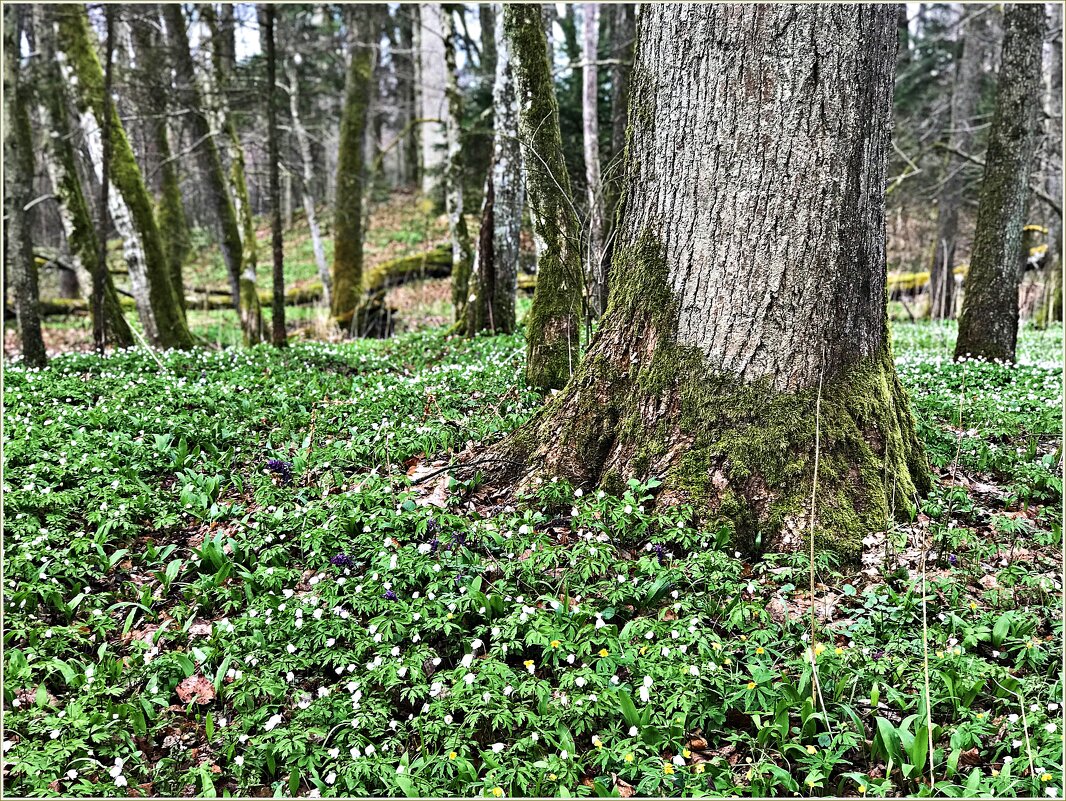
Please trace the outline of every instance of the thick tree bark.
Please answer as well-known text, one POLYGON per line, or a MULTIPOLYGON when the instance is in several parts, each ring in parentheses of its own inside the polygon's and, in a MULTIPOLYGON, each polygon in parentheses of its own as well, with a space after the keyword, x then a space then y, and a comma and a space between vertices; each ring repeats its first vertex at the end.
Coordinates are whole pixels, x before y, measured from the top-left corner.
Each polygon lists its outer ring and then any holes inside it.
POLYGON ((582 277, 579 222, 574 206, 562 145, 558 110, 541 13, 537 5, 505 4, 503 17, 504 31, 511 49, 516 92, 519 108, 519 133, 526 172, 526 186, 535 236, 538 240, 538 282, 527 321, 527 383, 537 388, 552 389, 563 387, 580 360, 582 277))
POLYGON ((589 316, 600 317, 606 309, 607 299, 607 285, 603 259, 604 225, 604 198, 600 172, 598 108, 598 81, 599 5, 595 3, 584 3, 584 59, 586 63, 583 74, 582 100, 583 118, 583 139, 589 212, 588 217, 588 243, 585 264, 585 273, 589 288, 589 316))
POLYGON ((447 116, 445 45, 442 12, 440 3, 419 3, 418 7, 419 19, 417 27, 419 74, 418 82, 420 107, 419 118, 425 121, 420 127, 421 149, 421 180, 423 193, 430 195, 438 183, 446 161, 447 136, 444 121, 447 116))
POLYGON ((276 6, 272 4, 258 4, 258 14, 263 50, 266 62, 266 85, 264 93, 267 112, 268 151, 273 263, 272 278, 272 342, 277 347, 287 346, 285 314, 285 301, 283 231, 281 207, 279 137, 277 119, 277 61, 275 39, 276 6))
MULTIPOLYGON (((75 133, 67 108, 68 101, 67 90, 58 68, 54 26, 51 13, 45 5, 32 6, 33 24, 37 45, 40 52, 38 106, 48 131, 45 140, 45 160, 58 202, 60 216, 71 255, 79 271, 79 282, 90 297, 89 309, 95 308, 96 293, 101 295, 100 321, 93 319, 94 341, 99 333, 100 349, 106 339, 120 349, 134 345, 133 335, 125 318, 117 292, 106 264, 100 269, 99 259, 100 241, 77 168, 75 152, 71 140, 75 133), (91 276, 87 282, 83 281, 82 274, 91 276)), ((103 211, 106 219, 106 202, 103 211)))
POLYGON ((1004 16, 1003 48, 997 83, 996 105, 989 137, 974 238, 955 351, 956 358, 970 356, 1014 362, 1018 322, 1019 255, 1029 193, 1029 180, 1036 140, 1036 114, 1040 105, 1041 63, 1045 17, 1044 5, 1008 4, 1004 16))
POLYGON ((185 18, 180 4, 165 4, 163 13, 174 66, 176 91, 188 113, 189 126, 194 141, 198 142, 197 152, 204 181, 203 186, 217 219, 220 249, 226 266, 235 308, 238 312, 245 346, 257 344, 263 340, 262 314, 256 286, 254 252, 243 244, 234 200, 230 195, 221 158, 216 146, 201 93, 196 81, 196 73, 189 46, 185 18))
POLYGON ((895 374, 887 328, 884 199, 896 34, 894 6, 804 5, 655 4, 642 8, 634 70, 625 209, 619 233, 609 308, 586 355, 570 383, 535 418, 495 450, 540 475, 564 476, 581 485, 620 490, 629 477, 662 479, 659 502, 691 502, 708 522, 730 526, 748 548, 795 550, 807 535, 816 460, 819 465, 814 519, 815 542, 852 559, 858 555, 864 535, 887 527, 891 513, 904 511, 929 481, 907 400, 895 374))
POLYGON ((447 102, 446 136, 447 144, 447 156, 445 182, 445 203, 449 224, 449 233, 453 255, 452 286, 452 298, 456 320, 461 321, 469 293, 470 270, 473 258, 469 234, 464 214, 462 128, 463 108, 462 95, 458 82, 458 70, 456 62, 456 46, 458 35, 455 26, 454 13, 463 13, 461 8, 455 9, 445 5, 442 15, 443 19, 445 61, 447 72, 446 94, 447 102))
MULTIPOLYGON (((965 164, 948 152, 944 159, 944 168, 947 175, 942 184, 938 200, 937 237, 930 272, 930 297, 929 316, 933 319, 949 319, 954 317, 955 293, 954 265, 958 233, 959 212, 962 205, 965 182, 965 164)), ((983 13, 973 12, 962 33, 962 52, 959 58, 953 83, 948 138, 949 146, 960 152, 972 152, 975 121, 980 98, 981 80, 986 54, 986 42, 988 38, 988 19, 992 11, 988 10, 983 13)))
MULTIPOLYGON (((162 40, 152 35, 151 23, 142 19, 131 25, 132 38, 142 85, 141 96, 144 110, 148 117, 147 123, 160 174, 160 191, 156 207, 157 219, 170 271, 172 284, 176 288, 180 304, 185 311, 183 265, 191 248, 189 229, 183 204, 177 160, 172 157, 168 127, 169 107, 168 98, 171 94, 170 76, 162 40), (167 90, 161 90, 164 82, 167 90)), ((148 5, 143 8, 157 21, 161 18, 157 6, 148 5)))
POLYGON ((332 316, 341 327, 358 328, 355 316, 362 297, 363 261, 364 145, 374 60, 374 49, 359 39, 366 36, 367 22, 365 9, 352 6, 348 8, 351 52, 346 82, 344 110, 342 114, 334 223, 334 253, 331 273, 333 288, 332 316))
POLYGON ((7 6, 4 10, 5 63, 4 68, 4 191, 6 203, 6 222, 3 240, 14 290, 16 313, 24 363, 31 367, 44 367, 48 361, 41 329, 37 272, 26 206, 32 197, 34 172, 33 143, 28 108, 28 91, 20 63, 20 34, 29 8, 25 6, 7 6))
POLYGON ((495 333, 512 333, 516 325, 515 302, 519 255, 519 245, 523 200, 520 144, 511 132, 518 130, 518 114, 509 44, 503 35, 502 12, 498 4, 493 7, 495 22, 493 108, 494 121, 493 154, 485 189, 481 215, 481 228, 471 276, 471 294, 464 314, 463 328, 469 337, 486 330, 495 333))
POLYGON ((77 5, 54 6, 59 25, 59 39, 65 49, 59 61, 68 83, 76 89, 76 99, 81 115, 80 122, 97 169, 101 169, 100 129, 107 127, 110 140, 108 174, 99 180, 111 180, 113 187, 108 196, 111 216, 123 239, 124 251, 141 322, 149 341, 161 347, 187 348, 192 346, 193 340, 177 297, 180 288, 174 288, 154 211, 154 206, 121 121, 115 109, 104 102, 104 75, 92 42, 92 36, 85 8, 77 5))

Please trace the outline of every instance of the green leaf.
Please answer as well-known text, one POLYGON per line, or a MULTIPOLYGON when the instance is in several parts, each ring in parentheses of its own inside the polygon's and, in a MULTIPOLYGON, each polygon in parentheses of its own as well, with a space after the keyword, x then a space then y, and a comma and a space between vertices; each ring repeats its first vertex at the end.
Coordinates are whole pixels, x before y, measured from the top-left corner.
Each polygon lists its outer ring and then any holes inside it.
POLYGON ((617 694, 621 710, 623 717, 630 726, 639 726, 641 722, 639 714, 631 697, 628 691, 624 690, 619 690, 617 694))
POLYGON ((1010 632, 1012 617, 1010 612, 1004 612, 997 620, 993 627, 992 636, 992 645, 997 646, 1002 644, 1010 632))
POLYGON ((290 773, 288 783, 290 795, 297 796, 300 784, 300 774, 298 769, 294 768, 290 773))

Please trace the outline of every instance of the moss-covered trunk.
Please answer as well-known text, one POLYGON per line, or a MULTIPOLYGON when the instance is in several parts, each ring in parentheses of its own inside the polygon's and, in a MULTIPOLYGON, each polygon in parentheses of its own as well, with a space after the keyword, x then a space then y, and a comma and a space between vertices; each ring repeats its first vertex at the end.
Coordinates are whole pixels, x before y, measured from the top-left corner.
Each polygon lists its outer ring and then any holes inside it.
POLYGON ((481 226, 472 271, 469 300, 465 310, 462 328, 468 337, 482 331, 510 334, 516 326, 515 299, 518 271, 520 230, 524 198, 521 170, 521 151, 519 143, 512 133, 518 128, 518 112, 509 44, 503 34, 502 19, 493 19, 502 13, 497 10, 490 17, 495 38, 492 50, 494 67, 493 104, 494 129, 492 158, 486 182, 481 215, 481 226))
MULTIPOLYGON (((212 133, 203 99, 196 81, 196 73, 189 46, 185 18, 180 4, 167 4, 162 9, 174 67, 176 91, 188 112, 188 119, 193 139, 199 143, 197 152, 207 197, 216 217, 220 247, 234 297, 234 305, 239 315, 244 345, 253 345, 263 341, 263 323, 256 285, 254 247, 250 250, 247 244, 248 230, 242 238, 235 200, 231 195, 221 157, 212 133)), ((254 240, 254 230, 249 234, 254 240)))
POLYGON ((538 251, 538 280, 532 306, 527 318, 527 353, 526 380, 530 385, 545 389, 561 388, 567 381, 580 360, 580 335, 582 312, 582 270, 579 221, 575 209, 563 151, 559 122, 559 114, 541 8, 531 4, 504 4, 504 31, 511 49, 516 92, 519 108, 519 131, 526 173, 526 189, 538 251))
POLYGON ((956 359, 970 356, 1014 362, 1017 336, 1022 229, 1025 223, 1036 134, 1036 112, 1040 108, 1041 62, 1045 16, 1044 5, 1010 4, 1005 10, 1003 47, 997 83, 996 102, 989 138, 969 270, 967 274, 955 353, 956 359))
POLYGON ((45 138, 45 158, 49 173, 59 204, 60 217, 72 257, 80 267, 80 273, 92 276, 99 271, 101 275, 91 279, 82 289, 91 295, 94 280, 102 285, 103 327, 107 341, 120 349, 134 345, 133 335, 125 318, 120 300, 109 270, 99 270, 98 256, 100 245, 97 233, 77 168, 75 152, 71 141, 76 131, 67 111, 68 95, 56 59, 55 31, 49 7, 35 4, 32 9, 35 37, 41 56, 38 67, 38 100, 42 119, 49 130, 45 138))
POLYGON ((447 112, 446 126, 447 154, 445 185, 445 202, 453 254, 452 287, 452 297, 456 321, 461 320, 469 295, 470 274, 473 258, 470 238, 464 214, 464 191, 463 187, 464 167, 462 140, 463 101, 458 79, 458 70, 456 62, 456 44, 458 39, 454 15, 464 13, 462 7, 454 8, 449 4, 442 7, 445 61, 447 76, 446 86, 447 112))
POLYGON ((7 6, 4 10, 4 193, 6 201, 4 235, 5 262, 8 266, 14 287, 16 313, 24 362, 30 367, 43 367, 48 361, 41 331, 36 264, 34 260, 27 207, 32 195, 34 174, 33 141, 27 105, 28 92, 20 64, 20 35, 29 9, 25 6, 7 6))
POLYGON ((364 143, 374 61, 374 49, 361 41, 369 27, 366 9, 355 6, 348 6, 350 59, 345 88, 345 99, 341 122, 334 221, 334 253, 331 274, 333 288, 332 315, 339 326, 358 329, 358 321, 352 324, 362 296, 364 231, 363 226, 364 182, 364 143))
MULTIPOLYGON (((955 313, 955 277, 953 272, 958 235, 959 212, 962 207, 967 165, 949 151, 943 161, 945 175, 937 201, 937 234, 930 271, 930 300, 928 314, 931 319, 952 319, 955 313)), ((972 152, 983 69, 986 56, 986 41, 990 36, 989 12, 971 15, 963 29, 962 48, 953 82, 947 140, 953 150, 968 153, 972 152)))
POLYGON ((537 474, 565 476, 582 485, 619 489, 629 477, 658 476, 663 482, 659 502, 692 502, 708 524, 730 525, 743 546, 764 550, 797 550, 807 537, 817 440, 820 444, 814 531, 817 543, 848 558, 857 558, 863 538, 912 506, 916 492, 928 489, 928 474, 906 398, 895 373, 887 328, 884 210, 884 182, 891 113, 896 13, 892 6, 756 6, 659 4, 642 11, 634 72, 625 213, 621 222, 609 307, 573 380, 529 423, 497 447, 497 453, 528 468, 508 476, 522 482, 537 474))
MULTIPOLYGON (((154 211, 154 206, 117 111, 112 107, 107 119, 103 94, 104 75, 92 41, 93 37, 84 5, 54 6, 58 21, 59 41, 65 49, 60 62, 76 92, 76 101, 83 115, 91 113, 99 128, 108 127, 110 139, 110 156, 107 175, 120 197, 110 192, 112 217, 128 217, 133 235, 126 237, 125 248, 130 264, 131 280, 143 281, 143 291, 135 290, 146 302, 137 306, 149 341, 161 347, 188 348, 194 343, 177 296, 181 289, 174 287, 154 211)), ((90 147, 99 147, 99 130, 90 135, 90 147)))

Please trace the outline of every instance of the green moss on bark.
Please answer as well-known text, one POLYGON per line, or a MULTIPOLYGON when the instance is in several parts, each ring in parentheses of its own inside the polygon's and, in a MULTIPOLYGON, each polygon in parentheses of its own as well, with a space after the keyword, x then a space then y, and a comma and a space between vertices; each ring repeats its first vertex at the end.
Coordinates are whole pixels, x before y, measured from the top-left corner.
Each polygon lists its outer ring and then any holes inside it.
POLYGON ((731 527, 740 545, 750 550, 796 550, 808 536, 817 426, 819 438, 819 462, 814 533, 817 545, 852 561, 859 556, 862 539, 912 509, 916 494, 929 490, 928 472, 904 392, 896 377, 886 331, 884 350, 875 358, 860 360, 824 379, 819 408, 817 387, 789 393, 775 389, 770 378, 747 384, 710 366, 700 350, 676 342, 677 306, 657 244, 646 235, 633 247, 616 253, 617 277, 604 325, 570 384, 503 448, 529 464, 585 484, 610 489, 629 477, 663 479, 660 501, 693 503, 707 525, 731 527))

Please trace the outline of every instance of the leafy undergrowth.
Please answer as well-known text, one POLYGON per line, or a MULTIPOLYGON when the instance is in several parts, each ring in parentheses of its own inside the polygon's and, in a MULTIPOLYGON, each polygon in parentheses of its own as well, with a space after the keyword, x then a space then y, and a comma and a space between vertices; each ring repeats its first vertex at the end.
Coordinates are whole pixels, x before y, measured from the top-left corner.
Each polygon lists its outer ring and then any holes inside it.
POLYGON ((161 354, 163 370, 148 353, 69 354, 39 373, 9 365, 6 376, 5 784, 12 795, 119 796, 176 795, 844 795, 1055 796, 1062 786, 1060 504, 1061 332, 1025 332, 1021 366, 949 362, 952 327, 898 326, 896 351, 939 482, 914 522, 871 536, 861 570, 818 561, 813 650, 810 635, 809 565, 802 554, 752 559, 734 553, 727 532, 700 531, 684 509, 655 509, 653 479, 616 498, 548 482, 516 509, 488 507, 470 484, 438 483, 427 458, 506 432, 528 417, 538 399, 519 385, 523 345, 518 337, 447 340, 438 330, 382 342, 161 354), (925 647, 933 732, 926 728, 925 647))

